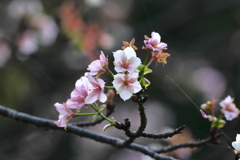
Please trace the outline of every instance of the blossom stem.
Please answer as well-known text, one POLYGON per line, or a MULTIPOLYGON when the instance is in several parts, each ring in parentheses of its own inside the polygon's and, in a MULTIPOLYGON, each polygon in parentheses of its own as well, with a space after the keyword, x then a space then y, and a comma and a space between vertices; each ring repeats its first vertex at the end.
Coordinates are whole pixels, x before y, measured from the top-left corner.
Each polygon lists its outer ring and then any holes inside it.
POLYGON ((114 75, 111 71, 110 72, 109 70, 109 74, 113 79, 114 75))
POLYGON ((90 106, 97 112, 95 115, 98 114, 99 115, 106 120, 112 124, 112 125, 116 125, 116 122, 115 121, 110 119, 103 114, 101 112, 98 108, 97 104, 95 103, 90 106))
POLYGON ((97 114, 95 113, 80 113, 78 114, 74 115, 76 116, 92 116, 97 114))
POLYGON ((95 103, 90 106, 97 112, 99 112, 98 107, 99 106, 95 103))
POLYGON ((144 63, 144 65, 146 65, 151 54, 152 53, 147 53, 144 63))
POLYGON ((107 120, 109 122, 111 123, 109 124, 116 125, 116 122, 115 121, 110 119, 100 112, 99 115, 103 118, 107 120))
POLYGON ((105 86, 105 88, 110 89, 115 89, 115 87, 113 86, 105 86))
POLYGON ((142 70, 139 72, 141 72, 140 81, 143 79, 144 75, 144 73, 143 73, 146 65, 148 61, 150 54, 148 52, 144 61, 144 66, 142 70))
POLYGON ((154 61, 155 60, 151 59, 146 66, 149 67, 154 61))

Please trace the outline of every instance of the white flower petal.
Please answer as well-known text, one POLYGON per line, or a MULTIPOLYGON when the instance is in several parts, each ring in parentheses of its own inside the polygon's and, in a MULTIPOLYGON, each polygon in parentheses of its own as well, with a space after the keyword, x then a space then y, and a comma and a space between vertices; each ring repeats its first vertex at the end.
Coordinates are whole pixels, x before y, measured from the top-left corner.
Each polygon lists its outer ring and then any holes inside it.
POLYGON ((134 49, 132 47, 128 47, 124 49, 125 54, 128 59, 130 59, 132 57, 136 57, 136 53, 134 49))
POLYGON ((119 93, 120 96, 124 101, 128 99, 132 96, 132 93, 127 90, 123 90, 123 91, 119 93))

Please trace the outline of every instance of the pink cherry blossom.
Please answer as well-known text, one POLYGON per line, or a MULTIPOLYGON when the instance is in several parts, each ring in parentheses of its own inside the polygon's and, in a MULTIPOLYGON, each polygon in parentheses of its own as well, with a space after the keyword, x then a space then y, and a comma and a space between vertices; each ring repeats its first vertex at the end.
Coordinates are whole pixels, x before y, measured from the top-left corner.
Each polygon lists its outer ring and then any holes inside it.
POLYGON ((161 35, 160 37, 159 33, 153 32, 152 31, 151 38, 146 37, 148 38, 145 40, 144 39, 144 43, 147 49, 151 49, 153 51, 158 51, 162 50, 167 47, 167 44, 162 42, 161 41, 161 35))
POLYGON ((59 117, 58 121, 55 122, 55 124, 59 127, 66 127, 68 122, 76 115, 74 112, 67 107, 65 103, 64 104, 56 103, 55 104, 56 109, 59 113, 59 115, 58 119, 59 117))
POLYGON ((83 76, 79 79, 76 81, 75 86, 75 87, 80 86, 82 86, 83 85, 87 90, 88 86, 87 88, 88 84, 89 81, 87 77, 88 74, 85 74, 85 76, 83 76))
POLYGON ((71 93, 71 98, 67 100, 66 105, 67 103, 67 106, 71 109, 81 109, 85 104, 85 99, 88 95, 86 87, 83 85, 79 85, 81 86, 76 86, 76 87, 71 93))
POLYGON ((227 120, 231 120, 235 118, 239 115, 239 111, 238 109, 233 102, 233 98, 232 100, 231 96, 227 96, 224 100, 219 103, 222 108, 222 112, 223 112, 225 117, 227 120))
POLYGON ((97 99, 98 100, 103 103, 107 100, 107 97, 105 93, 104 92, 105 82, 101 79, 97 79, 93 77, 92 77, 89 73, 87 77, 88 79, 88 95, 85 100, 85 103, 90 104, 94 103, 97 99))
POLYGON ((103 52, 101 52, 100 57, 100 59, 98 60, 93 61, 91 64, 90 63, 87 69, 88 70, 90 71, 89 74, 94 75, 101 74, 109 72, 108 65, 108 58, 106 58, 103 52))
POLYGON ((113 85, 117 91, 117 92, 124 101, 128 99, 132 96, 133 93, 135 93, 139 92, 142 88, 139 82, 138 81, 138 72, 132 72, 134 73, 122 74, 116 74, 114 77, 113 85))
POLYGON ((141 59, 136 56, 136 53, 132 47, 128 47, 123 50, 119 50, 113 53, 113 54, 115 61, 114 60, 115 68, 116 72, 121 72, 128 71, 130 73, 134 72, 138 67, 141 63, 141 59))

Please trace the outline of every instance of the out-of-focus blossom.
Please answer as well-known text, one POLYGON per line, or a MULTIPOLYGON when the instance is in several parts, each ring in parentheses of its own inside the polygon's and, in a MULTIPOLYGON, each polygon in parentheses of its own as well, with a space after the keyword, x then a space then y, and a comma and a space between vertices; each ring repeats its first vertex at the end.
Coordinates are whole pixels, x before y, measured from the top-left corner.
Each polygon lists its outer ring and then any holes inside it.
POLYGON ((116 74, 114 77, 113 85, 117 91, 117 92, 124 101, 128 99, 132 96, 133 93, 135 93, 139 92, 142 88, 139 82, 138 81, 138 72, 131 72, 133 73, 123 74, 116 74))
POLYGON ((111 50, 115 44, 116 42, 115 36, 114 38, 111 34, 102 32, 100 37, 98 41, 100 47, 106 50, 111 50))
POLYGON ((21 53, 26 55, 30 55, 37 51, 38 49, 38 43, 37 36, 35 32, 30 30, 26 30, 28 31, 23 32, 18 38, 17 44, 18 48, 21 53))
MULTIPOLYGON (((184 129, 184 131, 180 134, 175 135, 171 138, 168 138, 167 140, 169 143, 169 145, 176 145, 180 143, 195 141, 195 140, 192 135, 192 134, 188 129, 184 129)), ((191 155, 192 155, 194 151, 199 150, 196 148, 182 148, 175 150, 176 151, 166 153, 166 155, 175 157, 179 159, 191 159, 191 155)))
POLYGON ((222 108, 222 110, 221 110, 224 114, 224 115, 227 120, 231 120, 238 117, 239 113, 239 109, 237 108, 233 102, 234 99, 231 98, 231 96, 227 96, 226 98, 219 103, 222 108))
POLYGON ((91 104, 98 100, 103 103, 107 100, 107 97, 105 93, 104 92, 105 82, 101 79, 97 79, 93 77, 92 77, 89 73, 87 77, 89 81, 88 86, 88 95, 85 100, 85 103, 90 104, 91 104))
POLYGON ((221 97, 224 92, 226 87, 226 83, 224 78, 220 72, 213 68, 209 67, 202 67, 194 71, 192 75, 193 77, 191 81, 196 88, 203 92, 205 97, 221 97))
POLYGON ((100 75, 106 73, 110 72, 109 71, 108 66, 108 58, 106 58, 103 52, 101 52, 100 57, 100 59, 98 60, 93 61, 91 64, 90 63, 87 69, 87 70, 91 71, 88 73, 92 75, 96 75, 98 74, 100 75))
POLYGON ((106 0, 84 0, 84 1, 86 4, 87 5, 90 7, 99 7, 103 5, 104 5, 106 0))
POLYGON ((100 45, 99 42, 100 38, 101 40, 101 35, 104 35, 103 31, 95 24, 91 23, 88 24, 83 22, 81 17, 79 13, 72 2, 68 2, 64 4, 63 5, 60 10, 61 26, 63 30, 66 35, 81 52, 82 53, 89 57, 90 61, 96 59, 96 48, 100 45))
POLYGON ((85 99, 87 96, 88 95, 86 87, 83 85, 79 85, 81 86, 77 86, 71 93, 71 98, 67 100, 67 102, 66 103, 69 108, 74 109, 81 109, 85 104, 85 99))
POLYGON ((5 66, 5 65, 10 58, 11 56, 11 51, 9 47, 6 43, 0 41, 0 68, 4 66, 5 66))
POLYGON ((108 2, 104 4, 102 8, 103 13, 108 17, 110 17, 110 19, 117 19, 117 20, 126 18, 127 17, 129 12, 130 12, 130 8, 126 6, 129 6, 124 3, 117 3, 117 1, 106 1, 108 2))
POLYGON ((55 104, 56 109, 59 113, 59 115, 58 119, 59 117, 58 121, 55 122, 55 124, 59 127, 66 127, 68 122, 76 115, 74 112, 67 107, 65 103, 64 104, 56 103, 55 104))
POLYGON ((30 19, 30 24, 36 31, 37 32, 40 43, 40 44, 45 45, 52 45, 55 40, 58 34, 58 29, 57 25, 53 19, 51 17, 44 14, 34 14, 36 15, 32 15, 30 19))
POLYGON ((240 134, 237 134, 236 139, 236 141, 232 142, 232 145, 236 151, 240 151, 240 134))
POLYGON ((119 50, 113 53, 113 54, 115 61, 114 60, 115 68, 114 68, 117 72, 121 72, 128 71, 130 73, 134 72, 138 67, 141 63, 141 59, 136 56, 136 53, 132 47, 127 47, 127 48, 123 50, 119 50))
POLYGON ((43 8, 42 4, 37 0, 14 0, 10 2, 8 6, 8 14, 12 17, 18 19, 19 19, 25 16, 30 16, 30 15, 42 12, 43 8))
POLYGON ((150 38, 146 36, 145 37, 146 41, 145 39, 144 42, 145 46, 144 49, 148 49, 154 51, 159 51, 164 49, 168 46, 166 45, 168 44, 161 42, 161 38, 159 34, 160 33, 152 32, 151 37, 152 38, 150 38))

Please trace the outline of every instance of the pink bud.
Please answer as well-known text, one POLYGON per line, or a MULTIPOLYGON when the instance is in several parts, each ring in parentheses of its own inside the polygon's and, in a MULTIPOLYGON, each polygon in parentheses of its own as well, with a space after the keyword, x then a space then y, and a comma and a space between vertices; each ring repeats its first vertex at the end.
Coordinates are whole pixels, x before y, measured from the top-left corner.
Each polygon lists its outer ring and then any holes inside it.
POLYGON ((208 117, 200 108, 200 112, 203 118, 208 118, 208 117))

